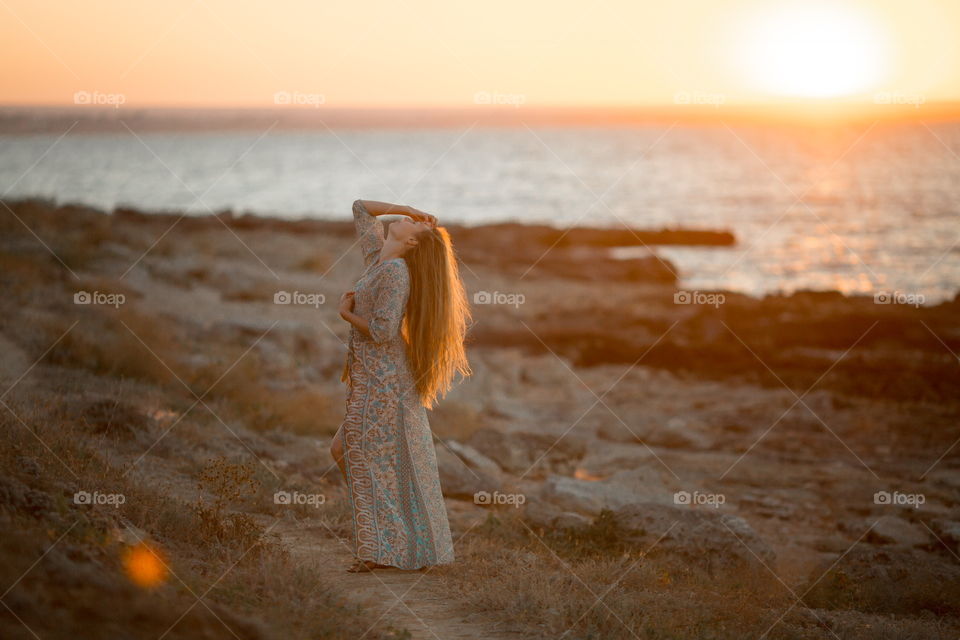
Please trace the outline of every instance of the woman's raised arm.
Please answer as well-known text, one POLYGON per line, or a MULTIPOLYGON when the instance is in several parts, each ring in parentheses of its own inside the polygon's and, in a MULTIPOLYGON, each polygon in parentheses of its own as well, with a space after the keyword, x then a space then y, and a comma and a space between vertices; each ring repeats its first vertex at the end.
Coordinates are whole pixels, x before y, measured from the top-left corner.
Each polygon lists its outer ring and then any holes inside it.
POLYGON ((376 261, 378 252, 382 249, 385 239, 385 233, 383 225, 376 217, 382 215, 406 215, 416 220, 426 222, 432 226, 436 226, 437 222, 436 217, 411 207, 376 201, 358 199, 354 201, 352 209, 365 267, 376 261))
POLYGON ((358 200, 357 202, 371 215, 375 216, 386 215, 406 215, 412 217, 421 212, 413 208, 408 206, 377 201, 367 200, 358 200))
POLYGON ((383 225, 365 206, 366 201, 355 200, 352 208, 355 224, 365 266, 368 266, 376 260, 377 254, 382 248, 385 238, 383 225))
POLYGON ((358 202, 369 214, 374 216, 387 215, 404 215, 419 221, 427 222, 433 226, 437 225, 437 218, 431 214, 409 206, 369 200, 359 200, 355 202, 355 208, 358 202))

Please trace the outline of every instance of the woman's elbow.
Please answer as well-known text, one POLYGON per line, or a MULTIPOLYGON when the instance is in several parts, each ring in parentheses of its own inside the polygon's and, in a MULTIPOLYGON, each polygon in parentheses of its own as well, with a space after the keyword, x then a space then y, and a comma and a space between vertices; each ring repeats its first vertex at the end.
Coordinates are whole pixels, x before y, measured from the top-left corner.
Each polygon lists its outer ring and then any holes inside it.
POLYGON ((375 319, 368 324, 368 331, 370 339, 377 344, 383 344, 395 338, 398 334, 398 327, 393 323, 375 319))

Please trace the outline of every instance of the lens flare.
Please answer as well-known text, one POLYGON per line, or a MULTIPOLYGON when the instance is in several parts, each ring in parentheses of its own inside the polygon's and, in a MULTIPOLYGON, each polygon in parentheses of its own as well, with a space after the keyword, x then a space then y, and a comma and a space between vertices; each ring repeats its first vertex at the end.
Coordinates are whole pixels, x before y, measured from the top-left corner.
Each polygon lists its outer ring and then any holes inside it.
POLYGON ((129 579, 135 584, 143 588, 154 588, 165 582, 168 576, 168 572, 165 562, 159 550, 144 541, 126 549, 123 556, 123 567, 129 579))

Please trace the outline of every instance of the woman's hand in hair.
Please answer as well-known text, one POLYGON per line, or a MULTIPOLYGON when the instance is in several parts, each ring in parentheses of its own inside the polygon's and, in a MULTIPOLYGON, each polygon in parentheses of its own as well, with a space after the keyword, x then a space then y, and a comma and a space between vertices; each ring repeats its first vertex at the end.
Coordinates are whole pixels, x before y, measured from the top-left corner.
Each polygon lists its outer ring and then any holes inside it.
POLYGON ((374 216, 389 215, 405 215, 417 221, 427 222, 432 227, 436 227, 438 223, 437 217, 409 206, 369 200, 358 200, 366 210, 370 214, 374 216))
POLYGON ((435 229, 438 224, 438 220, 436 216, 416 209, 412 209, 409 215, 414 220, 427 223, 435 229))

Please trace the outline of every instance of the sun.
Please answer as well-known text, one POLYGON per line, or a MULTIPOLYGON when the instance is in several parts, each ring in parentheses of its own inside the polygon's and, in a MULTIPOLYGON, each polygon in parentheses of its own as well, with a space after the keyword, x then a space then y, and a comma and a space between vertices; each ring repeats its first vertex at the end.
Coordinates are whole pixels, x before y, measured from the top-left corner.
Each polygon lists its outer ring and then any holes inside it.
POLYGON ((755 89, 784 96, 825 98, 856 94, 877 86, 883 79, 888 67, 886 46, 883 32, 871 19, 870 15, 836 2, 826 4, 808 3, 767 6, 744 22, 737 46, 739 53, 737 65, 746 74, 746 79, 755 89))

